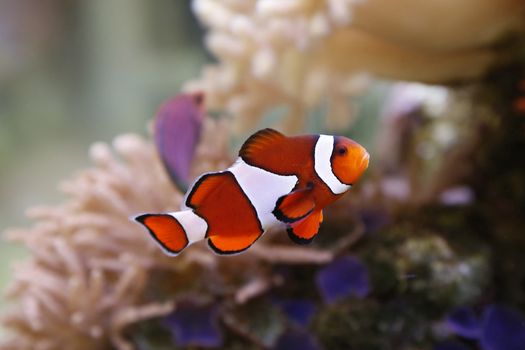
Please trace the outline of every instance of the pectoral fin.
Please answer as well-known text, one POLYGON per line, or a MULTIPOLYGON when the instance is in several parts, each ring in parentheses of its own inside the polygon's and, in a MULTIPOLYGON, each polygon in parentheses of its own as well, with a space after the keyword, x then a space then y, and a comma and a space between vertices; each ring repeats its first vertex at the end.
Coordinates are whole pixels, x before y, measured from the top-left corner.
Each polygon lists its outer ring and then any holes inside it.
POLYGON ((296 190, 286 195, 281 197, 277 200, 276 205, 272 213, 273 213, 278 220, 287 223, 292 223, 302 219, 311 214, 315 206, 315 204, 312 198, 310 188, 306 188, 304 189, 296 190))

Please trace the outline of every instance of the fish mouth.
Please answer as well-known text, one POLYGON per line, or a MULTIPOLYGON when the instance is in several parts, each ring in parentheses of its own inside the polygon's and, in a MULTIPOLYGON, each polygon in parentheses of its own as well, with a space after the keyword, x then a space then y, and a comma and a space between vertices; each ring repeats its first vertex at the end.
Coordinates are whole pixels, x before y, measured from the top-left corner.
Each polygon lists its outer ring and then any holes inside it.
POLYGON ((366 151, 364 151, 364 153, 361 159, 360 163, 359 168, 361 171, 365 171, 368 168, 370 156, 368 152, 366 151))
POLYGON ((368 152, 362 148, 362 152, 360 156, 357 156, 352 166, 350 171, 352 175, 352 178, 350 182, 352 184, 360 178, 368 167, 369 163, 370 156, 368 152))
POLYGON ((363 152, 360 158, 357 158, 357 161, 355 162, 355 166, 356 176, 357 174, 355 181, 360 178, 368 167, 368 165, 370 161, 370 155, 367 151, 363 149, 363 152))

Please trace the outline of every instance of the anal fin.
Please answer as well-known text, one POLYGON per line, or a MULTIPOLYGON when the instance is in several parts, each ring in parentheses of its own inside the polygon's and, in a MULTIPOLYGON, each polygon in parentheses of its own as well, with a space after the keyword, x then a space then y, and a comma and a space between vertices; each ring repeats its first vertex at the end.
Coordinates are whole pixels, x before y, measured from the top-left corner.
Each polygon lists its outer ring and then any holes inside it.
POLYGON ((321 220, 323 215, 321 210, 316 210, 306 217, 301 220, 295 222, 288 225, 287 230, 288 235, 295 243, 300 244, 309 244, 315 237, 318 232, 321 220))
POLYGON ((311 196, 310 188, 306 188, 304 189, 296 190, 286 195, 281 197, 277 200, 276 205, 272 213, 273 213, 278 220, 287 223, 295 222, 300 220, 311 214, 315 206, 315 204, 311 196))
POLYGON ((231 236, 219 235, 213 235, 208 238, 208 243, 212 250, 218 254, 223 255, 227 255, 236 254, 241 252, 249 248, 256 240, 263 234, 259 232, 255 232, 253 233, 245 233, 242 235, 231 236))

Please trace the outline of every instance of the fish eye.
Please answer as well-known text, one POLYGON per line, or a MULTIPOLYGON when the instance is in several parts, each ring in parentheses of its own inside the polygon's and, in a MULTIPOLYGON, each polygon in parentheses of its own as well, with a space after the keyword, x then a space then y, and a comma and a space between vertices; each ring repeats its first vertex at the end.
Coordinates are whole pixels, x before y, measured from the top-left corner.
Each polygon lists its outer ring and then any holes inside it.
POLYGON ((344 146, 340 146, 342 147, 337 148, 336 153, 337 151, 337 154, 342 156, 347 154, 347 148, 344 146))

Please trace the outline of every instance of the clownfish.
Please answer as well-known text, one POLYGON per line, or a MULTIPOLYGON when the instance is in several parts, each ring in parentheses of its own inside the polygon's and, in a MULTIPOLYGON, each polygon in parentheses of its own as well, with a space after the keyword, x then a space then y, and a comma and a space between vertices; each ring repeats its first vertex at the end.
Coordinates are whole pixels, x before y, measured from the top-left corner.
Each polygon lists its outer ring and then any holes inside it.
POLYGON ((194 182, 185 195, 181 210, 177 212, 138 215, 134 219, 146 227, 152 237, 168 255, 177 255, 190 244, 205 239, 213 251, 219 254, 236 254, 247 249, 267 231, 278 226, 285 228, 290 238, 296 243, 305 244, 313 240, 323 219, 322 208, 342 197, 369 166, 369 154, 361 145, 345 137, 324 135, 305 135, 288 137, 273 129, 263 129, 250 136, 242 146, 238 158, 232 166, 223 171, 203 174, 194 182))

